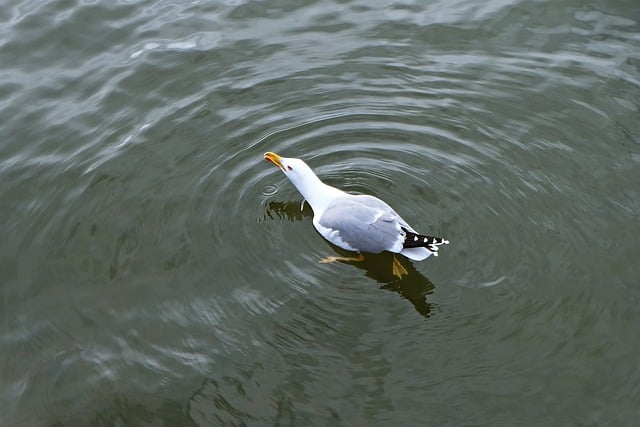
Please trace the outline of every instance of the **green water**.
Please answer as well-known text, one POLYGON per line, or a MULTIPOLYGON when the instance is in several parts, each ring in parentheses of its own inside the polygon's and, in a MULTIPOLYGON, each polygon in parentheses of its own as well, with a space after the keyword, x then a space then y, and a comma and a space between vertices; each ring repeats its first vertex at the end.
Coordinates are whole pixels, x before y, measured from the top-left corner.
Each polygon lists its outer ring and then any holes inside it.
POLYGON ((0 8, 0 426, 266 426, 634 426, 640 415, 640 6, 636 1, 312 1, 17 1, 0 8), (452 243, 424 262, 402 261, 409 275, 398 281, 391 274, 390 254, 370 256, 361 264, 320 264, 319 258, 339 254, 312 229, 312 211, 282 173, 261 158, 265 150, 305 159, 329 185, 382 197, 418 230, 447 238, 452 243))

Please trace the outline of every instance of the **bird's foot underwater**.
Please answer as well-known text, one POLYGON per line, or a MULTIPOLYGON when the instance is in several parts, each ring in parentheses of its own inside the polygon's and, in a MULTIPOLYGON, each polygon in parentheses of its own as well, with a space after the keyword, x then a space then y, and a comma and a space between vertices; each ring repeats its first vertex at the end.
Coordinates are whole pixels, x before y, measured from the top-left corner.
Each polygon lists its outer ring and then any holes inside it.
POLYGON ((403 276, 408 275, 408 272, 402 265, 395 255, 393 255, 392 267, 393 275, 399 278, 401 280, 403 276))
POLYGON ((343 262, 359 262, 364 260, 364 257, 360 252, 357 257, 340 257, 332 256, 323 258, 318 262, 323 263, 329 263, 338 261, 343 262))

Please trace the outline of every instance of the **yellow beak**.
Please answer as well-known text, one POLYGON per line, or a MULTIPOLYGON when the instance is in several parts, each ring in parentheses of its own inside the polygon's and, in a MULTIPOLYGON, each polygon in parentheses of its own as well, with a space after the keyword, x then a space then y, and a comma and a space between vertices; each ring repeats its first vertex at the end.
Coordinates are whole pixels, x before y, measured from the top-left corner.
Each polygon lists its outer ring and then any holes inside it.
POLYGON ((281 160, 281 156, 278 155, 272 152, 268 152, 264 154, 265 161, 266 160, 272 163, 276 166, 279 167, 284 173, 285 169, 282 164, 281 160))

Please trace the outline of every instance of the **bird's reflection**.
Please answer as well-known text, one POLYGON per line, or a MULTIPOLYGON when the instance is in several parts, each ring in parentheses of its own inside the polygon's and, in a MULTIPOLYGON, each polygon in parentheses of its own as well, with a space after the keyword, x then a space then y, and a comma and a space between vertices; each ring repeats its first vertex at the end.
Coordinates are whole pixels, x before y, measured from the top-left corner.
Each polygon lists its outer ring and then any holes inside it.
MULTIPOLYGON (((426 317, 431 316, 433 305, 427 302, 427 295, 431 294, 435 287, 431 281, 419 272, 411 262, 403 257, 397 257, 408 274, 400 279, 392 274, 392 254, 388 253, 380 254, 366 254, 364 261, 348 263, 364 271, 366 276, 372 278, 382 285, 380 288, 397 292, 403 297, 412 303, 417 312, 426 317)), ((293 221, 302 219, 306 217, 313 218, 313 212, 309 206, 300 202, 282 202, 272 201, 267 204, 265 217, 271 219, 287 219, 293 221)), ((342 256, 353 256, 352 252, 346 251, 326 241, 326 243, 342 256)))

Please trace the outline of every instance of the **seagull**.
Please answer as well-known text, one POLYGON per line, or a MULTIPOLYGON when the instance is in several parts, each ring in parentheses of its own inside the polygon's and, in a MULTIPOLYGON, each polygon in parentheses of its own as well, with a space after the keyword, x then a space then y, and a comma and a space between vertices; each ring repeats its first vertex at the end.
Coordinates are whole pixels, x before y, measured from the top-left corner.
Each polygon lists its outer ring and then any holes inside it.
POLYGON ((286 158, 272 152, 266 152, 263 158, 279 168, 298 190, 314 211, 313 226, 326 240, 343 249, 359 253, 357 257, 326 257, 319 261, 325 263, 337 261, 355 262, 364 260, 363 253, 380 253, 386 251, 393 253, 392 273, 399 279, 408 274, 406 270, 397 259, 395 254, 399 254, 415 261, 421 261, 432 255, 438 256, 439 246, 450 242, 442 238, 420 234, 413 229, 396 211, 383 201, 371 195, 351 194, 322 182, 313 171, 303 160, 296 158, 286 158))

